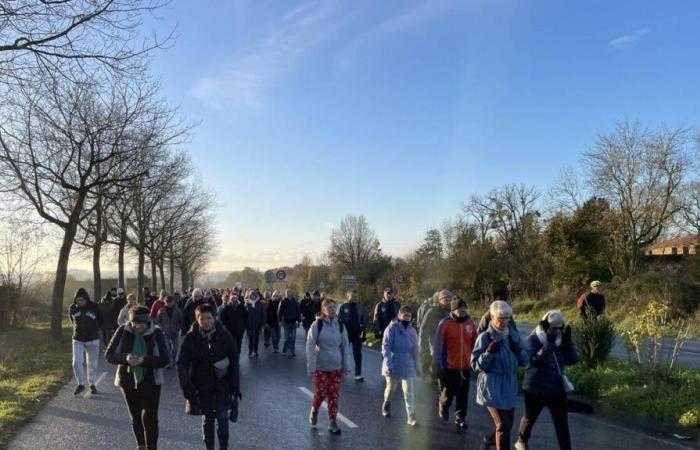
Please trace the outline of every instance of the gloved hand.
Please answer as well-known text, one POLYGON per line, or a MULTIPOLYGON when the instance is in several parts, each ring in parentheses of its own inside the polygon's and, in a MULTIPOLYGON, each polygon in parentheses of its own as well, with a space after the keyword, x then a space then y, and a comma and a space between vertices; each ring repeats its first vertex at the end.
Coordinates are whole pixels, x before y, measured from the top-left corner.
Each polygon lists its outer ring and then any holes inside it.
POLYGON ((517 355, 520 353, 521 349, 518 343, 514 340, 511 338, 509 338, 509 346, 512 352, 517 355))
POLYGON ((563 344, 566 343, 570 342, 572 338, 572 330, 570 326, 571 325, 567 325, 564 330, 562 342, 563 344))
POLYGON ((500 351, 500 342, 492 341, 488 346, 486 349, 486 352, 491 353, 496 353, 500 351))

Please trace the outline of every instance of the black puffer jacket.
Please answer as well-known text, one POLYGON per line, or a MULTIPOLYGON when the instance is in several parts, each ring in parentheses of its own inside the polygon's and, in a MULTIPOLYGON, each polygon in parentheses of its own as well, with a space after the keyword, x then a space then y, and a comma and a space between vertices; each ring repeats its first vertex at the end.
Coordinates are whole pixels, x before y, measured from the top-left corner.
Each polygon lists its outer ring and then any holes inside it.
POLYGON ((199 325, 195 322, 190 330, 184 338, 178 359, 178 372, 180 384, 187 400, 187 413, 193 415, 201 415, 212 412, 230 410, 232 394, 239 391, 239 377, 238 348, 232 336, 220 323, 216 323, 214 331, 208 339, 200 330, 199 325), (228 358, 228 365, 225 369, 217 371, 214 364, 221 362, 228 358))
MULTIPOLYGON (((162 385, 164 381, 162 370, 169 362, 168 350, 165 341, 163 331, 151 320, 143 336, 146 344, 147 353, 141 366, 148 369, 143 383, 162 385)), ((105 358, 111 364, 118 365, 115 380, 115 386, 134 388, 134 378, 127 372, 128 366, 126 359, 127 355, 132 351, 135 337, 134 332, 129 323, 117 329, 105 352, 105 358)))
POLYGON ((222 307, 218 316, 219 320, 233 336, 241 336, 244 334, 246 327, 246 317, 247 313, 244 304, 235 299, 232 303, 226 304, 222 307))

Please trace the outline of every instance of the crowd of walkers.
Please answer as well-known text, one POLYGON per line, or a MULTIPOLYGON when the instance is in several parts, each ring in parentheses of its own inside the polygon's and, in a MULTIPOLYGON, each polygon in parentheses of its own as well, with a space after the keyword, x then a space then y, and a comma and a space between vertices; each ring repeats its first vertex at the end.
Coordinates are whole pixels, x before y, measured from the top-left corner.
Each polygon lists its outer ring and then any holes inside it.
POLYGON ((73 328, 73 366, 77 383, 76 396, 88 387, 93 395, 97 392, 95 381, 100 342, 104 342, 106 361, 117 366, 115 384, 123 393, 139 449, 156 449, 158 437, 158 408, 165 370, 176 367, 188 414, 202 416, 202 437, 207 449, 214 449, 216 436, 221 450, 228 447, 229 422, 236 422, 241 398, 239 363, 244 335, 247 339, 248 358, 258 358, 261 334, 265 348, 282 353, 295 358, 296 331, 301 324, 306 337, 306 363, 313 390, 309 422, 317 427, 320 406, 326 400, 330 434, 341 434, 337 419, 343 376, 354 374, 355 382, 363 382, 362 354, 367 332, 371 330, 381 343, 381 375, 386 380, 380 415, 391 418, 393 397, 401 386, 408 426, 417 426, 414 380, 418 377, 436 385, 437 416, 447 423, 454 403, 454 424, 462 430, 468 427, 467 410, 471 377, 476 376, 476 403, 484 407, 493 421, 493 430, 482 439, 482 448, 509 449, 519 386, 516 368, 525 366, 523 384, 525 413, 520 422, 515 449, 525 450, 539 413, 547 406, 551 413, 560 449, 571 449, 567 412, 567 392, 573 389, 563 370, 577 360, 570 329, 560 311, 549 311, 526 339, 521 338, 507 301, 495 300, 477 322, 470 316, 467 303, 444 288, 418 308, 415 317, 411 308, 400 304, 391 288, 385 288, 383 298, 375 306, 370 320, 353 289, 342 304, 315 290, 298 301, 294 290, 263 292, 257 289, 190 289, 181 295, 161 291, 157 299, 144 289, 144 304, 138 304, 133 294, 125 295, 124 289, 113 289, 98 302, 92 302, 85 288, 77 291, 69 312, 73 328))

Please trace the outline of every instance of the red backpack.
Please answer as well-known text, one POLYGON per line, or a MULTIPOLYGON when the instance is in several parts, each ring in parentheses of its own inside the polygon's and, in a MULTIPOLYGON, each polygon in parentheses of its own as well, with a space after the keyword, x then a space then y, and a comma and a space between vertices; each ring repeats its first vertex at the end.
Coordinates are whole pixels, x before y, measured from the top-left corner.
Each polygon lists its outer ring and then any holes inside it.
POLYGON ((578 309, 582 309, 584 307, 584 303, 588 293, 584 292, 577 298, 576 302, 576 306, 578 309))

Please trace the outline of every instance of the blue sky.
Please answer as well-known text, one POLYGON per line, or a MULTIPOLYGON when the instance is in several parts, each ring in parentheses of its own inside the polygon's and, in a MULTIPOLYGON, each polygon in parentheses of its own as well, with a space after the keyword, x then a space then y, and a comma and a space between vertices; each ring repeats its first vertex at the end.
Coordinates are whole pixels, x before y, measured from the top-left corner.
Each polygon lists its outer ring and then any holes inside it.
POLYGON ((700 27, 700 2, 604 1, 571 2, 522 0, 304 1, 178 1, 174 2, 159 20, 145 24, 164 31, 177 22, 179 37, 172 49, 155 54, 151 70, 162 82, 164 95, 190 119, 201 121, 189 146, 199 177, 216 192, 221 207, 217 221, 220 249, 209 270, 237 269, 247 265, 263 268, 295 263, 305 254, 315 257, 327 249, 331 227, 347 214, 365 214, 387 253, 400 257, 419 244, 425 230, 457 215, 461 203, 472 193, 485 192, 504 183, 528 183, 546 189, 564 165, 576 165, 598 130, 609 130, 618 119, 638 119, 648 125, 700 125, 700 27))

